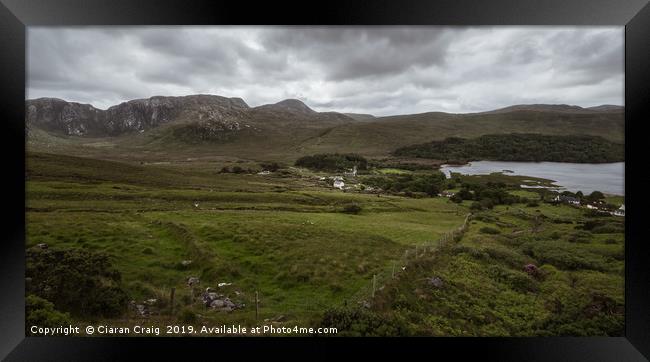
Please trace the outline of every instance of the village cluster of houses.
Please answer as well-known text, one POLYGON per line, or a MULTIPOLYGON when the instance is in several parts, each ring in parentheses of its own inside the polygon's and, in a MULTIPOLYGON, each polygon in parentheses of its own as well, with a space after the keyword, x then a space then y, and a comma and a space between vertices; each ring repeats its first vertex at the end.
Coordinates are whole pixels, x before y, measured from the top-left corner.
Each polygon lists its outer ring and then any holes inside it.
MULTIPOLYGON (((581 206, 581 202, 578 198, 566 195, 558 195, 551 201, 558 203, 565 203, 577 206, 581 206)), ((625 216, 625 207, 623 203, 619 208, 609 213, 615 216, 625 216)), ((600 210, 599 204, 602 205, 603 203, 602 201, 594 203, 586 204, 585 207, 591 210, 600 210)))
MULTIPOLYGON (((552 199, 552 202, 559 203, 563 203, 576 206, 581 206, 581 202, 578 198, 566 195, 558 195, 552 199)), ((617 209, 609 213, 615 216, 625 216, 625 208, 624 204, 617 209)), ((594 210, 600 210, 599 204, 604 204, 602 201, 594 203, 584 205, 587 209, 594 210)), ((437 195, 443 197, 452 198, 456 193, 449 191, 443 191, 437 195)))
MULTIPOLYGON (((572 196, 559 194, 552 199, 552 202, 559 203, 563 203, 576 206, 581 206, 581 200, 572 196)), ((333 180, 332 186, 337 189, 344 190, 352 188, 352 187, 345 187, 345 181, 343 176, 334 176, 329 178, 333 180)), ((625 208, 624 204, 617 209, 608 213, 616 216, 625 216, 625 208)), ((600 210, 599 204, 602 205, 602 201, 593 203, 585 204, 585 208, 592 210, 600 210)), ((355 166, 347 172, 344 173, 344 176, 353 177, 357 177, 357 167, 355 166)), ((454 196, 454 192, 444 190, 437 196, 450 198, 454 196)), ((366 191, 372 191, 372 188, 366 186, 366 191)), ((319 180, 323 181, 327 179, 326 177, 320 177, 319 180)), ((361 185, 356 183, 355 187, 359 187, 361 185)))

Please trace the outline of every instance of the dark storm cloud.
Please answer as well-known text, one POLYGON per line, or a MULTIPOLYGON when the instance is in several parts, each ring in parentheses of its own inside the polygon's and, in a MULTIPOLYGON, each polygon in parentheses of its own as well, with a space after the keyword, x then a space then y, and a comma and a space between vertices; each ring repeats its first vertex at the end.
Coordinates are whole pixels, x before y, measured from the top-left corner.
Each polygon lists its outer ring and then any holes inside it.
POLYGON ((55 97, 92 104, 102 109, 126 100, 161 95, 180 95, 206 93, 243 98, 252 106, 297 97, 319 111, 363 112, 381 115, 432 111, 469 112, 493 109, 517 103, 564 103, 588 106, 606 103, 623 104, 623 28, 601 27, 486 27, 470 28, 448 27, 104 27, 50 28, 30 27, 28 31, 28 98, 55 97))
POLYGON ((385 27, 353 28, 314 28, 294 27, 296 28, 275 29, 266 33, 262 42, 271 51, 280 52, 287 48, 294 49, 296 53, 303 61, 322 62, 327 65, 326 75, 327 79, 338 81, 348 79, 395 74, 416 66, 427 66, 443 63, 446 49, 453 39, 452 32, 444 28, 433 27, 389 28, 385 27))

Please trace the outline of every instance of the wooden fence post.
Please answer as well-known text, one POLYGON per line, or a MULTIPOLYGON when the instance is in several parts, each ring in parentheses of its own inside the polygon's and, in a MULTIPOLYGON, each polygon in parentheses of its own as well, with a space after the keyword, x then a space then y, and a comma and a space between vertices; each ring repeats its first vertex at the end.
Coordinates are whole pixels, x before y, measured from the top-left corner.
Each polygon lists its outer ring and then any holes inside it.
POLYGON ((375 297, 376 285, 376 274, 373 274, 372 289, 372 295, 373 299, 375 297))

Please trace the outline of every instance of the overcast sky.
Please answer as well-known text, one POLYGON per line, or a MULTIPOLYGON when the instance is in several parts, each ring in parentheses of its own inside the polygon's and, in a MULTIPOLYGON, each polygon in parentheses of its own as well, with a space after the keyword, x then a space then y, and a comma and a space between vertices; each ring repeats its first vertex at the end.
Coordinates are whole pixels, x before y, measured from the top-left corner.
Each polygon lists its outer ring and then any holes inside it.
POLYGON ((242 98, 251 106, 277 102, 287 98, 298 98, 317 111, 357 112, 384 115, 439 111, 463 113, 490 110, 515 104, 539 103, 570 104, 586 107, 604 104, 623 105, 624 73, 624 27, 272 27, 28 27, 28 98, 53 97, 84 103, 103 109, 127 100, 162 95, 211 94, 242 98))

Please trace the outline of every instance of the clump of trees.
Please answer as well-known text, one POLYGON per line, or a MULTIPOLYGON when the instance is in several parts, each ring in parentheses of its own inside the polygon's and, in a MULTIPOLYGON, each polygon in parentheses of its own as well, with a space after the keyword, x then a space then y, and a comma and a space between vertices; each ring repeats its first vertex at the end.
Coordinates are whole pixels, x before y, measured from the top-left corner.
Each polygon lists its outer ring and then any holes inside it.
POLYGON ((497 205, 510 205, 516 203, 529 202, 529 200, 509 193, 506 185, 502 183, 495 183, 489 182, 485 184, 473 184, 463 183, 460 190, 450 198, 454 202, 459 203, 465 200, 472 200, 475 202, 469 207, 474 210, 490 209, 497 205))
POLYGON ((40 315, 47 314, 54 318, 65 317, 51 312, 50 304, 40 301, 43 299, 52 304, 56 310, 79 316, 106 317, 113 317, 121 314, 125 311, 128 304, 128 296, 121 286, 121 274, 114 268, 107 255, 77 249, 63 250, 42 249, 35 247, 27 250, 26 257, 26 276, 29 281, 26 286, 27 294, 35 295, 32 299, 33 310, 44 310, 39 314, 31 317, 38 319, 40 315))
POLYGON ((383 176, 369 177, 364 179, 364 183, 371 186, 380 188, 385 191, 389 192, 410 194, 421 193, 431 196, 436 196, 444 187, 446 180, 444 173, 438 172, 423 174, 410 174, 383 176))
POLYGON ((238 174, 255 173, 256 171, 252 169, 248 168, 243 168, 239 166, 234 166, 231 168, 227 166, 223 166, 219 173, 231 173, 238 174))
POLYGON ((624 161, 624 145, 609 141, 601 137, 582 135, 569 135, 565 136, 553 135, 527 134, 511 133, 513 134, 502 134, 484 135, 477 138, 470 139, 451 137, 441 141, 433 141, 429 143, 412 145, 400 148, 394 151, 395 156, 423 158, 451 161, 463 163, 474 160, 525 161, 538 162, 542 161, 588 163, 603 163, 624 161))
POLYGON ((281 166, 276 162, 264 162, 260 163, 260 167, 261 167, 263 171, 267 171, 274 172, 281 168, 281 166))
POLYGON ((363 157, 357 154, 341 154, 335 153, 333 154, 319 154, 301 157, 295 163, 296 166, 303 167, 315 170, 326 171, 338 171, 350 169, 356 166, 358 170, 366 170, 369 162, 363 157))
POLYGON ((424 163, 420 163, 410 162, 399 160, 381 159, 379 160, 369 161, 369 166, 376 168, 392 168, 404 170, 415 171, 426 171, 435 169, 434 165, 424 163))

